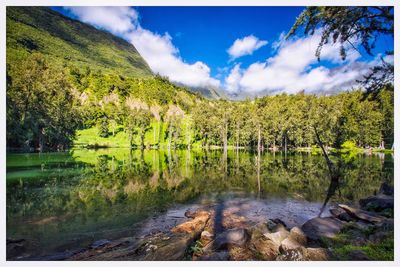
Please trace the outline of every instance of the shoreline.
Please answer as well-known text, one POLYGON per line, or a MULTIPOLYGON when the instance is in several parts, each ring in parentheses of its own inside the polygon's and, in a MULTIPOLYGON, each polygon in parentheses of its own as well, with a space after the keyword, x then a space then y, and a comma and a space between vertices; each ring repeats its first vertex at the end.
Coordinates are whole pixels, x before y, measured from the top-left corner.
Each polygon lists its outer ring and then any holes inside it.
MULTIPOLYGON (((287 218, 267 218, 263 221, 252 222, 250 218, 234 212, 242 208, 233 209, 228 206, 213 205, 208 207, 200 207, 194 210, 186 210, 185 219, 181 218, 179 223, 165 230, 147 234, 141 238, 133 237, 125 237, 114 240, 98 240, 88 247, 75 249, 40 257, 23 258, 19 260, 336 260, 345 259, 350 253, 353 260, 374 260, 369 251, 373 248, 377 250, 382 249, 393 237, 393 213, 388 212, 393 206, 393 188, 383 183, 378 194, 360 200, 360 209, 340 204, 330 209, 331 216, 311 218, 301 225, 287 226, 287 218)), ((11 251, 11 247, 18 247, 23 241, 7 239, 7 251, 11 251)))

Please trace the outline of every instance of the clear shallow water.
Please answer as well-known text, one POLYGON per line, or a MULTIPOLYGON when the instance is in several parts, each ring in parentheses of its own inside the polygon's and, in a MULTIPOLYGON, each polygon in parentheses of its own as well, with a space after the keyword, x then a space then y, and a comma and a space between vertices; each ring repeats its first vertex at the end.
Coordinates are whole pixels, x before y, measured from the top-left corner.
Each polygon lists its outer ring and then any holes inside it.
MULTIPOLYGON (((103 150, 74 150, 67 153, 7 154, 7 238, 18 239, 22 238, 28 241, 27 254, 37 256, 86 246, 99 239, 111 239, 126 236, 141 236, 148 233, 167 229, 183 220, 183 214, 186 209, 223 204, 226 210, 231 209, 255 222, 269 218, 280 218, 290 226, 301 224, 307 220, 318 215, 326 198, 330 182, 326 164, 322 156, 305 153, 289 154, 285 157, 282 153, 264 153, 261 157, 260 166, 257 166, 255 154, 247 151, 229 151, 226 156, 220 151, 189 151, 183 150, 169 151, 130 151, 126 149, 107 149, 103 150)), ((343 177, 339 186, 329 200, 329 205, 339 202, 357 205, 359 199, 374 193, 383 181, 393 182, 393 159, 391 155, 380 154, 371 156, 359 155, 353 158, 344 158, 343 177)), ((323 214, 327 214, 327 208, 323 214)))

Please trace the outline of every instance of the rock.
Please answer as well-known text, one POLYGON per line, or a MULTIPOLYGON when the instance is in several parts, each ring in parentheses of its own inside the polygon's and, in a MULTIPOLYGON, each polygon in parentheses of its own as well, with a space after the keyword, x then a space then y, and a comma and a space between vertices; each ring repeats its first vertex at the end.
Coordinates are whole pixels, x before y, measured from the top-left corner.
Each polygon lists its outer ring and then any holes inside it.
POLYGON ((289 233, 285 228, 281 227, 276 227, 275 230, 277 232, 269 233, 264 234, 265 237, 270 240, 279 245, 285 239, 286 239, 289 234, 289 233))
POLYGON ((275 259, 279 254, 279 243, 277 243, 267 238, 263 235, 259 235, 261 236, 252 236, 252 238, 250 242, 250 246, 254 253, 259 255, 259 258, 263 260, 275 260, 275 259))
POLYGON ((339 207, 343 209, 351 216, 356 219, 362 220, 371 223, 380 223, 386 219, 385 217, 369 212, 363 210, 352 208, 348 206, 343 204, 339 204, 339 207))
POLYGON ((202 244, 204 246, 211 242, 213 240, 214 236, 213 234, 208 231, 207 232, 206 230, 202 232, 200 237, 200 241, 202 244))
POLYGON ((359 200, 360 207, 363 209, 370 211, 374 211, 378 212, 382 211, 386 209, 393 209, 394 207, 394 198, 395 197, 382 194, 374 196, 372 196, 362 199, 359 200))
MULTIPOLYGON (((190 214, 191 215, 193 219, 189 221, 183 223, 171 229, 171 232, 176 233, 186 233, 190 234, 192 233, 196 233, 200 234, 201 233, 210 217, 210 213, 205 211, 201 211, 190 214)), ((186 212, 185 215, 186 217, 186 212)))
POLYGON ((348 254, 349 259, 353 261, 366 261, 371 259, 362 251, 360 250, 353 250, 355 251, 350 251, 348 254))
POLYGON ((355 246, 362 246, 366 244, 367 242, 368 244, 368 240, 363 237, 359 236, 357 237, 355 237, 350 240, 350 243, 355 246))
POLYGON ((295 249, 290 249, 285 251, 276 258, 277 261, 302 261, 306 260, 305 258, 306 250, 304 247, 300 247, 295 249))
POLYGON ((273 219, 269 220, 278 225, 279 224, 283 225, 286 229, 287 225, 284 223, 286 222, 284 222, 280 219, 278 218, 273 219))
POLYGON ((254 260, 256 259, 253 253, 249 248, 245 247, 240 247, 236 246, 228 249, 229 257, 230 260, 237 261, 245 261, 254 260))
POLYGON ((288 237, 281 242, 280 247, 280 251, 282 252, 291 249, 295 249, 299 247, 304 246, 307 244, 307 238, 301 229, 297 227, 293 227, 290 231, 288 237))
POLYGON ((309 240, 317 241, 321 239, 323 237, 331 238, 335 236, 344 226, 343 222, 335 218, 331 217, 319 218, 321 217, 317 217, 310 220, 303 224, 301 228, 309 240))
POLYGON ((160 242, 155 242, 155 244, 148 244, 142 249, 144 255, 143 260, 182 260, 188 247, 191 245, 194 240, 193 236, 183 233, 179 233, 174 235, 167 241, 161 240, 157 240, 160 242))
POLYGON ((390 218, 387 218, 380 223, 375 225, 379 232, 380 231, 393 231, 394 229, 394 219, 390 218))
POLYGON ((382 183, 379 190, 379 194, 381 194, 389 196, 393 196, 394 194, 394 187, 389 185, 389 184, 385 182, 383 183, 382 183))
POLYGON ((194 219, 185 222, 171 229, 169 233, 165 234, 161 234, 157 236, 148 238, 149 239, 143 241, 141 245, 134 249, 134 253, 137 255, 137 259, 144 260, 182 260, 188 247, 201 235, 210 217, 209 213, 205 211, 198 211, 187 215, 194 219))
POLYGON ((278 256, 276 260, 283 261, 324 261, 329 260, 330 256, 328 250, 323 248, 312 248, 298 247, 299 248, 286 250, 280 255, 278 256))
POLYGON ((16 257, 21 256, 21 254, 25 253, 26 249, 26 240, 24 239, 7 239, 6 242, 6 255, 7 259, 11 259, 16 257))
POLYGON ((330 212, 332 215, 340 220, 348 222, 353 220, 353 218, 343 209, 339 207, 331 209, 330 208, 330 212))
POLYGON ((198 260, 209 261, 225 261, 229 260, 229 253, 226 251, 220 251, 218 252, 213 252, 206 254, 203 255, 198 258, 198 260))
POLYGON ((250 242, 250 246, 254 253, 258 255, 263 260, 274 260, 278 256, 279 252, 279 248, 281 241, 285 239, 290 233, 282 226, 284 225, 274 223, 272 229, 276 230, 276 232, 271 233, 268 226, 272 227, 271 224, 258 224, 253 230, 250 242))
POLYGON ((244 246, 247 241, 249 237, 248 233, 247 233, 246 229, 239 228, 241 229, 229 229, 219 235, 203 249, 204 251, 219 250, 227 248, 229 246, 244 246))
POLYGON ((394 238, 393 237, 393 233, 391 232, 377 232, 375 233, 370 235, 368 238, 369 241, 376 244, 380 243, 386 239, 390 237, 394 238))
POLYGON ((306 259, 309 261, 324 261, 329 260, 330 256, 330 254, 328 250, 324 248, 307 248, 307 254, 306 259))

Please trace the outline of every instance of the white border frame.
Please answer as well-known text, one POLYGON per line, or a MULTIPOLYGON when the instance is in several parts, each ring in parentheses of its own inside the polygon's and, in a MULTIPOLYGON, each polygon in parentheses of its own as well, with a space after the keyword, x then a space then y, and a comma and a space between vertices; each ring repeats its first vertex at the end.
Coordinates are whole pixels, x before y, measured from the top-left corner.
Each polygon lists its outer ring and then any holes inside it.
POLYGON ((394 59, 395 71, 395 95, 394 100, 395 128, 394 161, 395 207, 395 261, 391 262, 382 262, 378 261, 368 262, 313 262, 233 262, 229 262, 230 265, 241 266, 264 266, 268 265, 279 266, 322 266, 320 265, 329 266, 348 265, 365 267, 370 266, 395 266, 400 260, 400 250, 399 246, 400 234, 398 227, 400 227, 399 212, 400 212, 399 205, 400 182, 399 178, 400 170, 397 153, 399 146, 398 140, 400 140, 399 132, 400 120, 399 114, 400 102, 399 92, 400 76, 398 69, 399 64, 400 42, 399 26, 400 16, 400 1, 388 0, 321 0, 317 1, 313 0, 185 0, 137 0, 3 0, 0 4, 0 84, 0 97, 1 101, 0 108, 0 143, 1 147, 0 158, 0 167, 2 184, 0 186, 0 264, 6 266, 68 266, 72 265, 81 266, 106 266, 110 264, 117 266, 129 266, 133 265, 148 266, 158 266, 161 264, 165 266, 185 266, 189 265, 204 266, 217 266, 221 264, 227 264, 228 262, 186 262, 182 261, 178 262, 129 262, 53 262, 49 261, 45 262, 26 262, 6 261, 6 151, 6 74, 6 6, 313 6, 317 5, 324 6, 339 6, 356 5, 365 6, 380 5, 384 6, 386 5, 395 7, 395 28, 394 45, 395 55, 394 59))

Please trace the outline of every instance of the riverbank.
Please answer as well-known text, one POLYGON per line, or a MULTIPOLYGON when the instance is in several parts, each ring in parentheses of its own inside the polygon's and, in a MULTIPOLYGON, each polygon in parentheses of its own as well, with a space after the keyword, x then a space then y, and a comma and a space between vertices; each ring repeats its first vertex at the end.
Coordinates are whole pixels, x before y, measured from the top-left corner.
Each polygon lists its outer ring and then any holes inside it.
MULTIPOLYGON (((285 222, 286 218, 267 218, 264 214, 255 219, 246 215, 243 211, 251 207, 244 205, 214 205, 207 207, 200 207, 195 210, 189 210, 184 213, 186 219, 181 218, 177 224, 156 233, 150 232, 140 238, 126 237, 115 240, 98 240, 88 247, 65 251, 61 253, 33 258, 25 258, 25 260, 290 260, 393 260, 394 255, 393 190, 389 185, 383 183, 378 194, 359 200, 359 208, 341 204, 330 208, 330 216, 318 217, 313 218, 300 225, 285 222)), ((8 256, 23 246, 23 240, 13 240, 7 239, 7 252, 8 256)))

